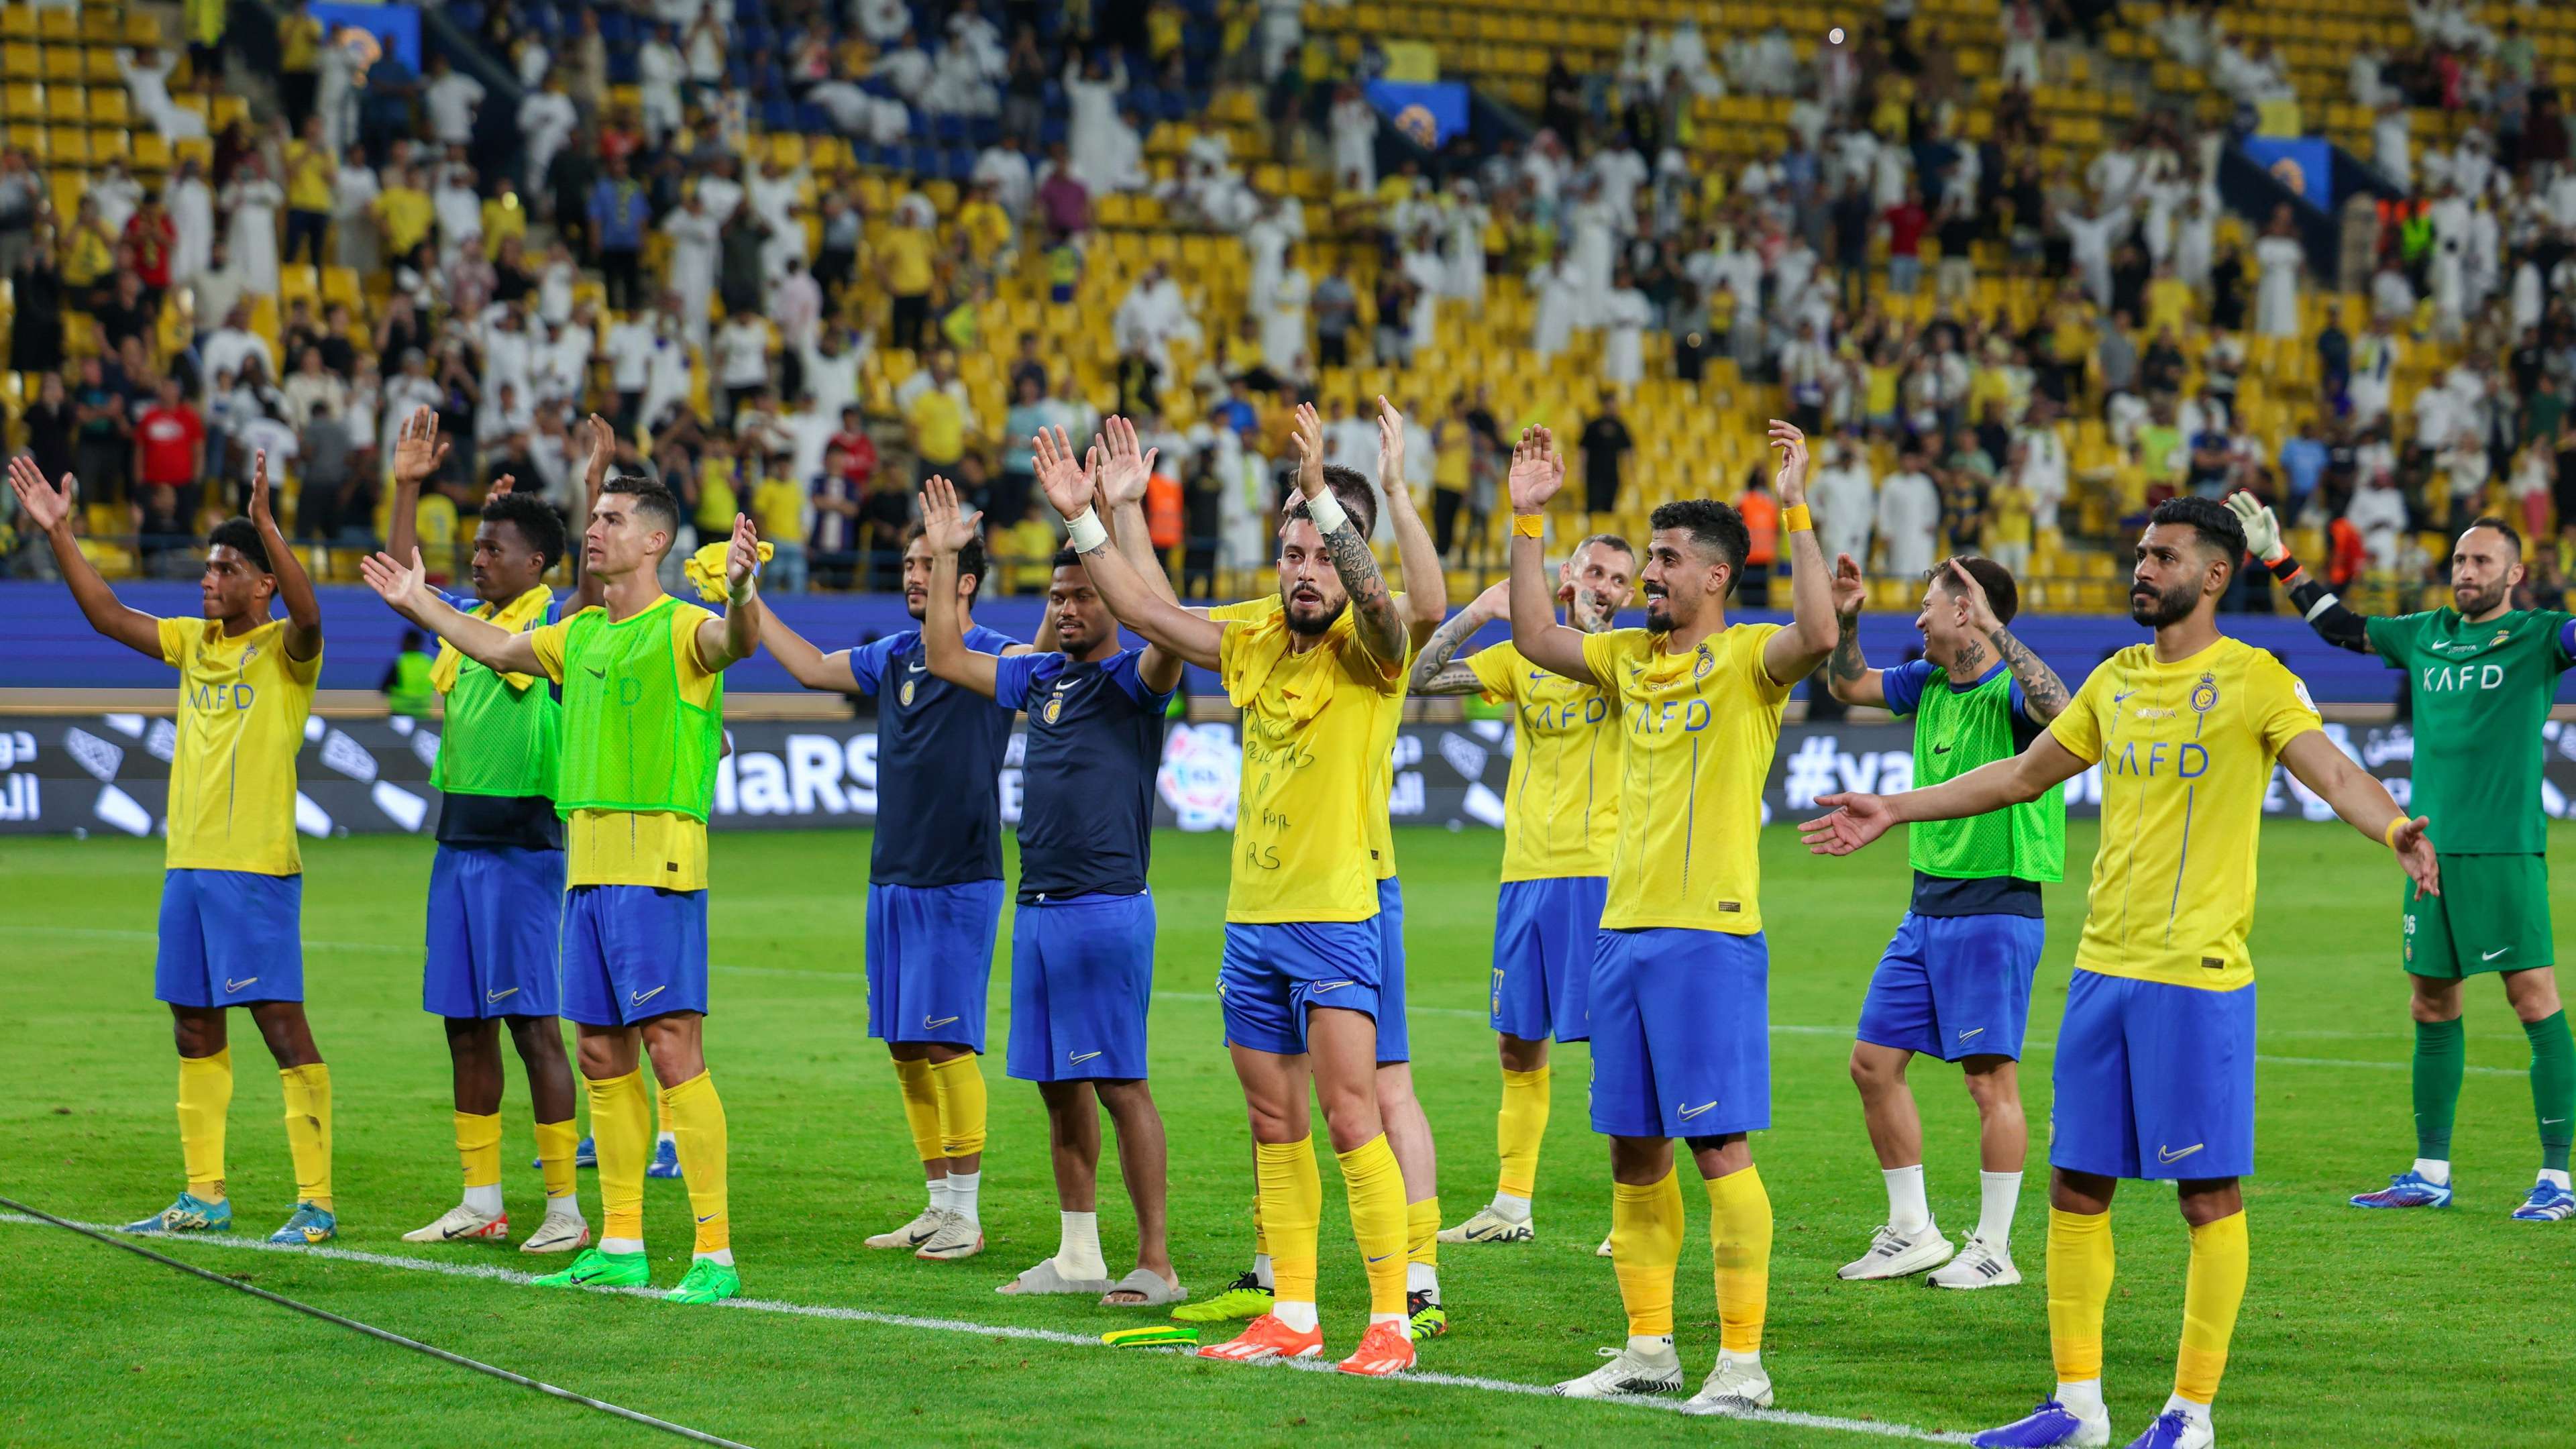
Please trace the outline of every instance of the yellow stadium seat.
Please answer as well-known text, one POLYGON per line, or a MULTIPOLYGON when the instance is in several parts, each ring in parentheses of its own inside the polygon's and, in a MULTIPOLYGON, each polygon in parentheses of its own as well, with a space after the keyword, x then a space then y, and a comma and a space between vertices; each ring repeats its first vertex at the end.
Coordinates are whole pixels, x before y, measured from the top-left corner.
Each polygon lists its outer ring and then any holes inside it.
POLYGON ((328 266, 321 269, 320 290, 324 303, 348 305, 355 311, 362 303, 358 274, 354 268, 342 266, 328 266))
POLYGON ((9 120, 40 120, 44 113, 44 98, 41 86, 25 82, 10 82, 0 88, 0 115, 9 120))
POLYGON ((133 132, 132 163, 137 171, 157 174, 171 169, 173 160, 169 143, 156 131, 149 129, 133 132))
POLYGON ((130 162, 131 133, 123 129, 98 128, 88 132, 90 155, 95 164, 103 165, 112 160, 130 162))
POLYGON ((92 85, 122 86, 123 78, 117 67, 115 53, 105 48, 93 48, 82 51, 82 79, 92 85))
POLYGON ((45 110, 47 119, 58 124, 83 124, 88 118, 84 91, 80 87, 56 85, 45 92, 45 110))
POLYGON ((0 39, 15 41, 32 40, 37 32, 36 14, 32 7, 21 5, 10 5, 0 9, 0 39))
POLYGON ((37 33, 46 43, 69 45, 78 42, 78 20, 74 12, 49 5, 38 12, 37 33))
POLYGON ((48 130, 48 159, 53 165, 86 167, 91 161, 87 130, 71 127, 53 127, 48 130))
POLYGON ((139 8, 126 14, 122 34, 123 43, 129 47, 158 46, 163 43, 160 22, 151 14, 139 8))
POLYGON ((34 80, 43 75, 43 51, 31 44, 16 42, 0 43, 0 76, 15 80, 34 80))
POLYGON ((113 8, 106 6, 82 6, 80 13, 80 39, 89 46, 113 48, 125 43, 122 36, 122 16, 113 8))
POLYGON ((87 112, 90 123, 95 126, 125 127, 130 124, 127 92, 120 88, 92 87, 87 90, 87 112))
POLYGON ((49 82, 79 84, 85 77, 81 50, 69 47, 49 47, 43 51, 43 73, 49 82))

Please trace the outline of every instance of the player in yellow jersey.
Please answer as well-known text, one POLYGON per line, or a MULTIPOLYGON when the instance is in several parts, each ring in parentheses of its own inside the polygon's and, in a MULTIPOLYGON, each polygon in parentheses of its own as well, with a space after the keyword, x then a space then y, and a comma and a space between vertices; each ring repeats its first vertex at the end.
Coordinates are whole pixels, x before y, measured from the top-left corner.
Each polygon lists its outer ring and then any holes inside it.
POLYGON ((1587 1001, 1593 1056, 1592 1127, 1611 1138, 1613 1259, 1628 1317, 1628 1342, 1598 1370, 1556 1386, 1567 1397, 1607 1397, 1674 1391, 1684 1380, 1673 1337, 1674 1285, 1685 1223, 1671 1139, 1685 1138, 1709 1195, 1721 1352, 1687 1412, 1726 1415, 1770 1406, 1774 1392, 1760 1358, 1773 1219, 1746 1134, 1769 1127, 1768 958, 1759 901, 1758 839, 1763 788, 1790 688, 1823 661, 1837 640, 1830 576, 1803 505, 1808 452, 1799 430, 1774 420, 1770 440, 1783 454, 1774 484, 1794 572, 1792 624, 1729 624, 1726 604, 1745 565, 1751 538, 1734 508, 1706 499, 1659 505, 1641 580, 1648 627, 1592 633, 1558 623, 1541 555, 1542 513, 1563 482, 1564 466, 1544 428, 1523 437, 1508 477, 1515 517, 1510 561, 1513 645, 1531 664, 1616 697, 1623 736, 1617 824, 1587 1001))
POLYGON ((653 481, 620 476, 604 483, 583 538, 586 570, 600 578, 603 604, 522 633, 456 610, 427 587, 417 551, 406 566, 381 553, 362 564, 367 582, 396 610, 495 673, 541 676, 563 687, 561 760, 554 807, 565 818, 567 891, 562 905, 562 1013, 578 1026, 578 1064, 588 1087, 604 1214, 600 1242, 539 1286, 635 1286, 650 1281, 642 1233, 642 1191, 653 1138, 653 1112, 638 1060, 649 1056, 696 1220, 695 1254, 672 1300, 701 1304, 735 1296, 741 1287, 729 1243, 726 1118, 704 1060, 707 1005, 707 822, 721 746, 722 671, 756 649, 762 611, 756 584, 757 540, 750 519, 739 514, 723 566, 727 607, 723 616, 663 594, 657 570, 680 526, 677 501, 653 481))
MULTIPOLYGON (((1540 1148, 1551 1109, 1549 1041, 1589 1041, 1587 991, 1616 827, 1620 750, 1616 695, 1532 666, 1507 639, 1453 664, 1457 648, 1492 621, 1509 619, 1509 585, 1494 584, 1436 633, 1413 667, 1411 692, 1426 696, 1474 694, 1515 707, 1513 755, 1503 806, 1506 835, 1491 973, 1490 1016, 1499 1044, 1503 1090, 1496 1131, 1501 1168, 1493 1200, 1464 1223, 1439 1234, 1444 1243, 1502 1243, 1534 1240, 1532 1200, 1540 1148)), ((1559 568, 1557 596, 1574 627, 1589 635, 1608 631, 1634 591, 1635 550, 1618 535, 1599 534, 1582 541, 1559 568)))
POLYGON ((2108 1445, 2111 1428, 2102 1395, 2102 1322, 2114 1271, 2109 1208, 2119 1178, 2174 1181, 2192 1242, 2174 1392, 2130 1449, 2208 1449, 2215 1441, 2210 1412, 2247 1280, 2250 1253, 2239 1179, 2253 1169, 2255 986, 2246 940, 2253 916, 2259 827, 2276 760, 2355 828, 2392 846, 2418 889, 2438 893, 2438 864, 2425 828, 2328 738, 2303 684, 2267 652, 2219 633, 2215 608, 2245 557, 2246 538, 2234 513, 2215 500, 2184 496, 2157 505, 2137 546, 2130 614, 2156 634, 2099 665, 2063 712, 2021 753, 1920 791, 1820 796, 1832 812, 1801 827, 1814 853, 1848 855, 1900 823, 1973 817, 2030 801, 2097 762, 2102 770, 2101 836, 2056 1055, 2047 1297, 2057 1388, 2032 1414, 1972 1441, 2006 1449, 2108 1445))
POLYGON ((1095 587, 1121 622, 1163 649, 1218 673, 1244 716, 1244 751, 1220 985, 1229 1047, 1253 1123, 1262 1217, 1274 1261, 1275 1303, 1232 1342, 1200 1349, 1203 1356, 1241 1361, 1314 1357, 1324 1350, 1314 1290, 1321 1193, 1308 1122, 1309 1085, 1320 1099, 1348 1192, 1350 1215, 1370 1281, 1370 1325, 1342 1369, 1371 1376, 1401 1371, 1415 1362, 1406 1305, 1406 1186, 1382 1124, 1377 1089, 1380 952, 1376 877, 1367 849, 1373 745, 1384 700, 1402 692, 1409 624, 1366 544, 1376 500, 1364 477, 1323 466, 1320 417, 1301 405, 1294 437, 1301 454, 1298 497, 1281 530, 1277 570, 1282 608, 1259 623, 1220 623, 1181 609, 1116 550, 1092 506, 1092 490, 1061 434, 1035 438, 1040 484, 1067 524, 1095 587))
POLYGON ((232 1080, 227 1009, 246 1008, 280 1069, 299 1201, 271 1243, 317 1244, 337 1235, 331 1176, 330 1078, 305 1017, 300 927, 301 861, 295 830, 296 760, 322 664, 321 618, 314 590, 273 519, 265 453, 254 455, 250 516, 224 521, 209 535, 200 620, 157 619, 123 606, 80 549, 69 525, 77 484, 68 474, 58 492, 26 456, 10 460, 9 479, 28 523, 47 534, 57 566, 88 621, 101 634, 180 670, 176 753, 171 762, 155 995, 170 1006, 180 1067, 178 1112, 187 1185, 169 1207, 127 1227, 136 1233, 229 1230, 233 1213, 225 1185, 224 1146, 232 1080), (285 619, 271 618, 272 600, 286 605, 285 619))

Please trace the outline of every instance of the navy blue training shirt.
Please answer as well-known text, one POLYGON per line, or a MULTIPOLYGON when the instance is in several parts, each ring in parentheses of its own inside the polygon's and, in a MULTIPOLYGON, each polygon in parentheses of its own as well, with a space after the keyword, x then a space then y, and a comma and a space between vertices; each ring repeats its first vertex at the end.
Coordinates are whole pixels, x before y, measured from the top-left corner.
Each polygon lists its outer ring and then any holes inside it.
POLYGON ((1020 839, 1022 872, 1017 897, 1022 902, 1097 894, 1135 894, 1146 890, 1154 789, 1171 691, 1153 691, 1140 679, 1142 649, 1129 648, 1098 662, 1077 662, 1060 653, 1033 653, 1001 658, 996 667, 996 704, 1028 713, 1020 839))
MULTIPOLYGON (((2018 877, 1946 878, 1917 871, 1909 909, 1918 916, 1947 917, 2000 914, 2037 918, 2044 916, 2042 884, 2018 877)), ((1946 670, 1920 658, 1882 671, 1881 682, 1886 707, 1893 715, 1913 715, 1924 691, 1936 677, 1955 694, 1982 687, 2009 667, 1998 660, 1972 683, 1963 687, 1949 681, 1946 670)), ((2008 684, 2011 735, 2016 751, 2026 749, 2046 728, 2032 718, 2018 679, 2008 684)))
MULTIPOLYGON (((872 884, 933 887, 1002 878, 998 782, 1012 728, 1012 715, 978 693, 930 674, 919 631, 885 637, 847 651, 857 689, 878 698, 877 809, 869 873, 872 884)), ((978 625, 963 635, 967 649, 996 654, 1021 642, 978 625)))

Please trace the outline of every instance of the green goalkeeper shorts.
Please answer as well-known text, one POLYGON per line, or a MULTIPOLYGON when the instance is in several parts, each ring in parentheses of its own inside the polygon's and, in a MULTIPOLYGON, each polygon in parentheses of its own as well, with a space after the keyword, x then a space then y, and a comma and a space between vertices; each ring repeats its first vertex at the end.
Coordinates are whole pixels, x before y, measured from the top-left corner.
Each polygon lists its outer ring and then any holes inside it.
POLYGON ((2418 976, 2455 979, 2485 972, 2513 971, 2554 965, 2546 858, 2539 854, 2439 855, 2440 896, 2419 895, 2411 882, 2404 883, 2404 970, 2418 976))

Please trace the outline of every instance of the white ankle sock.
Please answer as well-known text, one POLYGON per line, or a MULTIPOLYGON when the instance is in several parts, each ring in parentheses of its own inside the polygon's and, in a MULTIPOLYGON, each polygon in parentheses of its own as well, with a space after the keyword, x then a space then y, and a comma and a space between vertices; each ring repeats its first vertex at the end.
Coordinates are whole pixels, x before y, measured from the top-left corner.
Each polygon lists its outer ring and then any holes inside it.
POLYGON ((1401 1313, 1390 1314, 1372 1313, 1370 1317, 1371 1328, 1381 1325, 1391 1325, 1397 1328, 1408 1340, 1412 1337, 1409 1316, 1401 1313))
POLYGON ((2450 1163, 2446 1160, 2417 1158, 2412 1170, 2418 1175, 2435 1184, 2448 1186, 2450 1177, 2450 1163))
POLYGON ((1428 1292, 1432 1302, 1436 1304, 1440 1302, 1440 1291, 1436 1267, 1428 1264, 1407 1262, 1407 1292, 1428 1292))
POLYGON ((2163 1412, 2181 1412, 2189 1419, 2204 1425, 2211 1424, 2211 1406, 2192 1401, 2178 1394, 2168 1396, 2163 1412))
POLYGON ((1084 1212, 1060 1211, 1060 1243, 1054 1260, 1058 1273, 1067 1278, 1082 1280, 1102 1279, 1108 1277, 1099 1239, 1096 1211, 1084 1212))
POLYGON ((1271 1255, 1266 1254, 1255 1254, 1252 1270, 1258 1284, 1265 1289, 1274 1289, 1275 1285, 1271 1255))
POLYGON ((598 1251, 608 1255, 629 1255, 640 1254, 645 1251, 644 1241, 640 1238, 602 1238, 598 1244, 598 1251))
POLYGON ((1998 1253, 2006 1250, 2024 1174, 2018 1171, 2007 1173, 1980 1171, 1981 1211, 1976 1235, 1998 1253))
POLYGON ((951 1171, 946 1178, 948 1186, 949 1210, 963 1217, 969 1224, 980 1226, 977 1201, 980 1184, 980 1172, 966 1173, 951 1171))
POLYGON ((1531 1217, 1531 1202, 1528 1198, 1497 1192, 1491 1200, 1490 1209, 1500 1216, 1515 1222, 1525 1222, 1531 1217))
POLYGON ((1297 1332, 1310 1332, 1316 1329, 1318 1323, 1317 1306, 1311 1302, 1292 1302, 1283 1300, 1275 1302, 1271 1312, 1285 1327, 1297 1332))
POLYGON ((2103 1402, 2101 1380, 2097 1378, 2079 1381, 2062 1381, 2057 1384, 2054 1395, 2056 1401, 2070 1411, 2083 1418, 2100 1418, 2106 1413, 2103 1402))
POLYGON ((502 1190, 498 1183, 481 1186, 468 1186, 463 1191, 463 1205, 487 1217, 501 1217, 505 1211, 502 1190))
POLYGON ((577 1193, 567 1193, 559 1197, 550 1195, 546 1200, 546 1216, 566 1218, 576 1221, 585 1221, 579 1202, 577 1193))
POLYGON ((656 1153, 658 1157, 660 1148, 664 1144, 671 1145, 676 1152, 676 1138, 674 1133, 669 1131, 662 1131, 657 1134, 656 1147, 656 1153))
POLYGON ((1917 1165, 1883 1170, 1889 1203, 1888 1223, 1893 1230, 1903 1236, 1917 1234, 1930 1226, 1932 1221, 1926 1200, 1922 1165, 1917 1165))
POLYGON ((712 1261, 722 1266, 730 1267, 734 1266, 734 1259, 730 1247, 709 1252, 700 1252, 693 1255, 694 1260, 712 1261))
POLYGON ((2551 1183, 2562 1190, 2571 1190, 2571 1176, 2569 1171, 2561 1169, 2551 1169, 2543 1168, 2538 1175, 2538 1181, 2551 1183))
POLYGON ((1626 1344, 1630 1352, 1639 1356, 1658 1359, 1676 1355, 1675 1339, 1670 1335, 1631 1335, 1626 1344))

